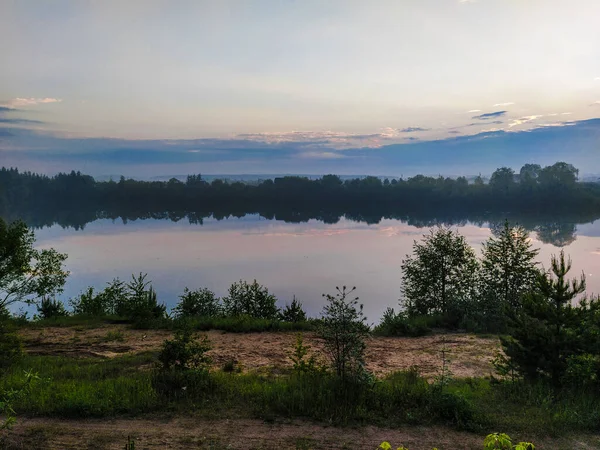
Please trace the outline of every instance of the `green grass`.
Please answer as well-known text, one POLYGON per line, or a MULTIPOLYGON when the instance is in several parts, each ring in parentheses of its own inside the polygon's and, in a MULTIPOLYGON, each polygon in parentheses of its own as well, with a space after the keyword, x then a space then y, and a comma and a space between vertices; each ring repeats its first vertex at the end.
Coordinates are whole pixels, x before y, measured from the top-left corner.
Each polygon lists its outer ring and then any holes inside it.
POLYGON ((296 374, 292 372, 230 373, 219 370, 211 372, 171 372, 160 374, 155 370, 156 354, 149 352, 109 359, 26 355, 0 378, 0 392, 20 385, 24 369, 36 371, 41 379, 32 386, 31 391, 14 405, 18 415, 83 418, 142 415, 151 412, 196 414, 212 418, 249 417, 270 421, 282 419, 306 418, 332 424, 370 424, 390 427, 405 424, 446 424, 456 427, 477 430, 513 430, 524 434, 541 433, 555 435, 573 432, 597 431, 600 420, 600 393, 593 391, 571 391, 557 395, 546 385, 504 384, 482 378, 453 380, 442 392, 413 371, 396 372, 370 385, 344 384, 328 374, 296 374))

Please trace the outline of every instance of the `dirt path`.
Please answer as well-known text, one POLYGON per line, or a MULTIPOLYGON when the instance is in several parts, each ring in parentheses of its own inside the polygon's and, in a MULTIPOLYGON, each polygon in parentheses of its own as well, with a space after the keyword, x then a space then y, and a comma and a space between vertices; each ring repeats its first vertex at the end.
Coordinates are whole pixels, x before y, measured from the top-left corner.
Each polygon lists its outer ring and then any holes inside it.
MULTIPOLYGON (((455 377, 469 377, 489 375, 492 371, 491 361, 499 344, 497 338, 484 338, 466 334, 447 334, 413 338, 395 338, 373 337, 369 339, 367 350, 367 365, 376 375, 383 375, 415 365, 424 376, 431 377, 438 372, 441 362, 440 350, 445 346, 449 351, 450 367, 455 377)), ((158 350, 162 342, 172 335, 166 330, 133 330, 123 325, 107 325, 102 327, 90 329, 74 327, 52 327, 40 329, 23 329, 21 333, 24 339, 27 351, 33 354, 112 358, 119 355, 158 350)), ((234 360, 245 370, 285 368, 290 366, 289 354, 295 343, 296 333, 273 332, 241 334, 211 331, 207 333, 213 347, 211 353, 215 368, 221 368, 226 361, 234 360)), ((315 350, 320 348, 320 343, 313 333, 304 333, 305 344, 311 345, 315 350)))
MULTIPOLYGON (((484 436, 437 427, 405 427, 397 429, 389 429, 373 427, 355 428, 344 428, 326 427, 299 421, 283 424, 269 424, 256 420, 226 420, 212 421, 190 418, 174 418, 166 420, 134 419, 73 421, 69 420, 22 419, 0 447, 6 450, 30 449, 41 450, 96 450, 123 449, 129 435, 135 439, 135 450, 172 449, 234 449, 247 450, 294 449, 298 450, 321 449, 346 449, 375 450, 383 440, 387 440, 397 447, 403 445, 412 450, 430 450, 436 446, 441 450, 481 449, 484 436)), ((578 438, 562 438, 559 442, 548 439, 535 440, 536 449, 570 450, 599 448, 600 441, 598 436, 585 436, 578 438)))

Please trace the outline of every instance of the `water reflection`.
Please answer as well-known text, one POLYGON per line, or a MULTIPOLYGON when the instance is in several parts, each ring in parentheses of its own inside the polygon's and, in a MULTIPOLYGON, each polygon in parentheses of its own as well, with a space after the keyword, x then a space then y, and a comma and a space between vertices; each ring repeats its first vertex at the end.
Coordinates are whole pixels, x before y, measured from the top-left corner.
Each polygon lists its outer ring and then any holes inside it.
MULTIPOLYGON (((331 225, 315 219, 297 223, 266 219, 262 215, 242 215, 238 218, 218 219, 202 217, 202 226, 189 223, 189 216, 179 217, 178 221, 150 219, 118 220, 104 219, 93 221, 78 229, 55 225, 37 230, 40 246, 53 247, 69 254, 68 267, 72 272, 63 298, 74 296, 88 285, 100 287, 115 276, 127 279, 134 272, 147 272, 154 282, 160 300, 173 307, 184 287, 208 287, 223 297, 232 281, 256 279, 267 286, 284 304, 296 295, 311 315, 319 314, 323 304, 322 293, 333 291, 336 285, 356 285, 370 322, 377 321, 387 306, 396 306, 399 296, 401 259, 412 250, 413 241, 420 238, 428 230, 408 222, 394 219, 382 219, 373 224, 341 218, 331 225)), ((534 246, 541 248, 539 260, 547 265, 551 254, 557 252, 556 243, 568 244, 566 251, 572 256, 574 273, 584 271, 588 277, 588 292, 600 292, 600 223, 579 226, 555 224, 545 227, 535 225, 534 246)), ((504 220, 491 223, 460 222, 458 229, 479 252, 481 245, 504 220)))

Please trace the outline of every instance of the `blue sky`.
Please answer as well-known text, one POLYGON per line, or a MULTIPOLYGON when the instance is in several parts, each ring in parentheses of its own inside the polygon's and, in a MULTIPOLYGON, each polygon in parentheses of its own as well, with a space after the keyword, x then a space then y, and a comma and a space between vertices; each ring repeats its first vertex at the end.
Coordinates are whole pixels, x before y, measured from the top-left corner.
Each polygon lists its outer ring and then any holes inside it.
POLYGON ((497 162, 514 165, 533 160, 565 159, 584 164, 589 171, 600 171, 600 125, 591 119, 600 117, 600 3, 596 0, 432 0, 318 1, 302 0, 256 1, 23 1, 0 0, 0 165, 12 165, 51 173, 73 167, 95 173, 155 174, 200 172, 213 173, 282 172, 397 173, 414 170, 448 171, 486 170, 497 162), (450 148, 441 165, 435 149, 450 148), (478 146, 481 136, 496 143, 478 146))

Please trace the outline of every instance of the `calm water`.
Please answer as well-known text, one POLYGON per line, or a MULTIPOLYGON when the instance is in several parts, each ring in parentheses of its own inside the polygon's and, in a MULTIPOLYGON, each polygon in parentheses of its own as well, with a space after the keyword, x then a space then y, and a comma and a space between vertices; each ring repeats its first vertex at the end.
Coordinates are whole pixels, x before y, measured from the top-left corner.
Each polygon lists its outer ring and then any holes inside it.
MULTIPOLYGON (((299 224, 264 219, 258 216, 247 216, 239 219, 205 220, 203 225, 191 225, 185 220, 174 222, 166 220, 133 220, 124 224, 120 221, 100 220, 90 223, 82 230, 64 229, 57 225, 35 231, 40 247, 53 247, 70 255, 66 265, 71 272, 63 297, 67 299, 76 295, 87 286, 103 287, 106 282, 117 276, 126 280, 134 273, 147 271, 162 302, 171 307, 177 303, 177 298, 186 286, 190 288, 207 287, 222 296, 233 281, 256 279, 277 296, 281 304, 289 302, 294 294, 302 302, 310 315, 318 315, 323 305, 322 293, 332 293, 337 285, 355 286, 370 322, 377 322, 387 306, 397 307, 401 274, 400 266, 403 257, 410 252, 413 242, 427 232, 427 228, 418 228, 397 220, 382 220, 379 224, 369 225, 343 219, 336 224, 330 225, 314 220, 299 224)), ((600 293, 600 222, 574 226, 575 234, 552 241, 556 243, 573 241, 564 248, 573 260, 573 275, 586 272, 589 293, 600 293)), ((466 224, 457 228, 478 251, 491 232, 489 225, 466 224)), ((559 251, 558 247, 548 242, 547 231, 540 236, 532 232, 533 244, 541 249, 539 258, 547 267, 551 254, 559 251)))

